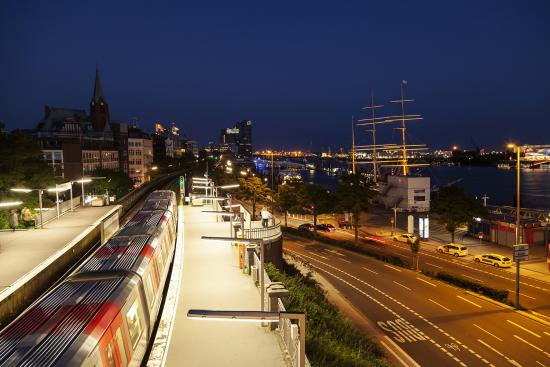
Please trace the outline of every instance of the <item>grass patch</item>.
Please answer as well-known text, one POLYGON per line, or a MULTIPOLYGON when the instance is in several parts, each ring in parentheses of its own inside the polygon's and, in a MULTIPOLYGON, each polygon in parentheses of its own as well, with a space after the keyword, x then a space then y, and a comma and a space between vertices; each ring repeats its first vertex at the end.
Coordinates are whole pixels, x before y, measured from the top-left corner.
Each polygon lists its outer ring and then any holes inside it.
POLYGON ((271 264, 266 264, 266 270, 272 281, 282 282, 289 291, 289 296, 284 305, 288 311, 304 312, 306 316, 306 352, 312 366, 335 367, 364 367, 371 366, 384 367, 388 365, 379 346, 371 340, 354 326, 338 309, 327 301, 323 289, 309 276, 304 276, 294 267, 284 262, 283 269, 279 270, 271 264))
POLYGON ((398 256, 360 246, 351 241, 339 240, 331 238, 312 232, 301 231, 297 229, 288 227, 282 227, 282 232, 286 234, 294 235, 338 247, 372 257, 377 259, 400 267, 409 268, 410 264, 398 256))
POLYGON ((506 290, 501 290, 486 286, 474 281, 467 280, 463 278, 450 274, 443 272, 434 272, 422 270, 422 273, 431 277, 445 282, 477 293, 503 303, 510 304, 510 302, 508 299, 509 292, 506 290))

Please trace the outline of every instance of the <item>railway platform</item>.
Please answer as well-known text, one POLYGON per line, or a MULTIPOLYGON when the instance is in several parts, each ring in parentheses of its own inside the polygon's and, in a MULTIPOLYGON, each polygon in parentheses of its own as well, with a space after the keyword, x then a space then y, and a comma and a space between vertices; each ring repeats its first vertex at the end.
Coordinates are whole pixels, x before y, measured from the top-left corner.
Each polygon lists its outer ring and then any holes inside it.
MULTIPOLYGON (((181 256, 181 268, 172 271, 181 271, 181 275, 176 305, 173 311, 174 318, 171 325, 163 325, 169 330, 166 342, 167 346, 163 360, 161 364, 167 366, 255 366, 278 367, 287 366, 277 336, 267 328, 255 323, 250 323, 194 320, 186 318, 187 310, 192 309, 233 310, 259 310, 260 294, 249 276, 242 273, 238 266, 238 256, 236 248, 225 242, 210 242, 201 240, 201 236, 229 236, 229 222, 216 222, 216 217, 202 212, 212 208, 187 206, 182 209, 183 218, 178 231, 184 235, 179 239, 183 244, 181 256)), ((178 263, 178 251, 177 249, 174 264, 178 263)))
POLYGON ((43 229, 31 229, 23 231, 0 231, 0 300, 14 287, 51 260, 71 243, 99 221, 117 210, 120 206, 106 206, 104 207, 76 207, 73 212, 66 213, 58 219, 45 224, 43 229))

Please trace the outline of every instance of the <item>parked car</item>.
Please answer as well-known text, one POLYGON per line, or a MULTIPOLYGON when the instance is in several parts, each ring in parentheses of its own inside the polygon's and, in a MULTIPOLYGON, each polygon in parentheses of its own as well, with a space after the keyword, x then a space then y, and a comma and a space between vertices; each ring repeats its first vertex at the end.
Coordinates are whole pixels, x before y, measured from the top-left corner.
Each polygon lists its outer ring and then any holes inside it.
POLYGON ((418 236, 414 234, 406 233, 405 234, 397 235, 393 236, 393 240, 396 241, 406 243, 409 241, 412 242, 414 242, 418 236))
POLYGON ((336 229, 332 224, 325 223, 323 224, 318 224, 317 226, 317 230, 321 231, 332 232, 336 229))
POLYGON ((467 247, 464 246, 459 244, 449 243, 450 244, 439 246, 437 248, 438 253, 443 253, 455 256, 455 257, 464 256, 468 255, 468 251, 467 247))
POLYGON ((309 223, 303 223, 305 224, 301 224, 298 228, 299 230, 304 231, 310 232, 314 231, 314 227, 313 224, 309 223))
POLYGON ((503 255, 495 254, 481 254, 474 257, 474 261, 484 263, 495 266, 496 267, 511 267, 512 265, 512 260, 509 258, 503 255))

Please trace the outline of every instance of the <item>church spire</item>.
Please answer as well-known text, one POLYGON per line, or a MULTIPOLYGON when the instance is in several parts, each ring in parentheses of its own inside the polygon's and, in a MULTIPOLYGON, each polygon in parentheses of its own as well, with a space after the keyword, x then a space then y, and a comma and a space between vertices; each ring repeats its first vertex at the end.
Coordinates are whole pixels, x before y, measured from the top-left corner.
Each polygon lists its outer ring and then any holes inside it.
POLYGON ((106 98, 103 96, 103 92, 99 75, 99 71, 97 67, 96 68, 96 72, 94 88, 92 100, 95 104, 96 103, 98 102, 100 97, 103 97, 104 100, 106 98))

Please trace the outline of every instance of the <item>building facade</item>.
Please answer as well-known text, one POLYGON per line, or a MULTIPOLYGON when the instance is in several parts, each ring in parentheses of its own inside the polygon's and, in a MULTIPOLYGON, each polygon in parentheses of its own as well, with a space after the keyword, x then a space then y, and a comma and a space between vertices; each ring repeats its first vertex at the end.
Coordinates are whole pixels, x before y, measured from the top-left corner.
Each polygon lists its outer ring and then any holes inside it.
POLYGON ((225 151, 229 150, 239 157, 252 157, 252 120, 242 120, 244 121, 237 122, 233 128, 225 128, 221 130, 219 141, 219 146, 225 151))
POLYGON ((153 143, 149 134, 144 133, 138 129, 132 128, 129 130, 128 145, 129 169, 129 176, 137 187, 151 180, 151 172, 153 160, 153 143))

